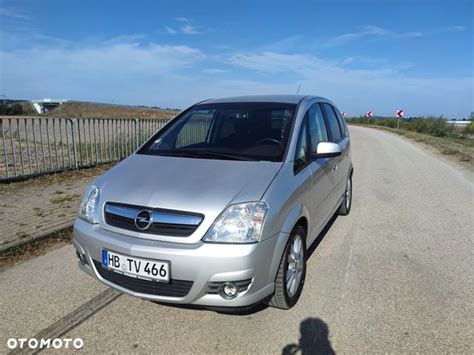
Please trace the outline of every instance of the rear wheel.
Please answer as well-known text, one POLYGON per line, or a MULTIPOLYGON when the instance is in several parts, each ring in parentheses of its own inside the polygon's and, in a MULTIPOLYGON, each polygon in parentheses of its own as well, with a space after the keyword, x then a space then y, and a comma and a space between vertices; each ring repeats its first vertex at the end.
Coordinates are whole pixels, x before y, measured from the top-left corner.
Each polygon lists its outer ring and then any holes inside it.
POLYGON ((345 191, 343 200, 338 212, 340 216, 341 215, 345 216, 349 214, 351 209, 352 201, 352 174, 349 176, 347 180, 346 189, 345 191))
POLYGON ((289 309, 295 305, 301 294, 305 280, 306 270, 306 251, 305 238, 306 234, 305 230, 302 226, 298 225, 293 230, 288 241, 282 257, 275 282, 275 292, 270 301, 270 306, 283 309, 289 309))

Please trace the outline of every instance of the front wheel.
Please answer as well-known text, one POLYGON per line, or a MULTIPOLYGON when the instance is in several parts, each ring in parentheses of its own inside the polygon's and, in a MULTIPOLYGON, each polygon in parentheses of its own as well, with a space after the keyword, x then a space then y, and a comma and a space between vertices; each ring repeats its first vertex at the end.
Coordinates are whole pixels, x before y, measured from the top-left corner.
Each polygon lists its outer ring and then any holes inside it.
POLYGON ((345 191, 343 200, 341 205, 339 209, 339 215, 345 216, 349 214, 351 209, 352 199, 352 174, 349 176, 347 180, 346 189, 345 191))
POLYGON ((303 287, 306 274, 306 251, 305 238, 306 234, 305 229, 299 225, 291 233, 282 257, 275 282, 275 292, 269 303, 270 306, 283 309, 289 309, 295 305, 301 294, 303 287))

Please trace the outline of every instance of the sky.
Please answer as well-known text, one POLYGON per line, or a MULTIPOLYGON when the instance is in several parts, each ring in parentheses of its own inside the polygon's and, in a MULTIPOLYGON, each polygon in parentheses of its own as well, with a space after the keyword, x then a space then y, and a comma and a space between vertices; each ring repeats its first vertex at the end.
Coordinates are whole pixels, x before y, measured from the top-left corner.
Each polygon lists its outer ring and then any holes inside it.
POLYGON ((300 86, 299 93, 327 97, 350 116, 362 115, 371 110, 376 115, 394 116, 396 109, 404 109, 406 116, 432 115, 453 118, 467 117, 474 109, 473 29, 474 13, 473 0, 459 0, 297 1, 142 1, 81 0, 44 1, 0 0, 0 97, 16 99, 59 98, 110 103, 155 106, 181 109, 207 98, 254 94, 294 94, 300 86))

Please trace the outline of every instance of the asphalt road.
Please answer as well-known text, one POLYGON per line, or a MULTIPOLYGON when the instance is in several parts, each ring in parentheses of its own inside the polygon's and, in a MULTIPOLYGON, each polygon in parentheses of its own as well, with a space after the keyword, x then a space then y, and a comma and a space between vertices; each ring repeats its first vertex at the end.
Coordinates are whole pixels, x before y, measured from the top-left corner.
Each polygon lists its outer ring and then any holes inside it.
MULTIPOLYGON (((354 167, 354 197, 352 211, 348 217, 338 217, 319 241, 308 262, 307 282, 299 302, 290 312, 265 307, 252 314, 228 315, 209 311, 164 306, 122 295, 113 300, 74 327, 66 327, 64 337, 84 339, 85 351, 185 353, 279 353, 301 349, 310 352, 377 352, 472 353, 474 349, 474 289, 473 285, 474 265, 473 253, 474 221, 474 179, 472 173, 464 172, 421 148, 401 138, 369 128, 351 127, 354 167)), ((72 246, 65 246, 0 273, 0 306, 2 318, 0 325, 0 352, 6 351, 6 340, 11 337, 31 337, 39 333, 103 292, 106 288, 77 269, 72 246)), ((95 301, 83 308, 93 310, 95 301)))

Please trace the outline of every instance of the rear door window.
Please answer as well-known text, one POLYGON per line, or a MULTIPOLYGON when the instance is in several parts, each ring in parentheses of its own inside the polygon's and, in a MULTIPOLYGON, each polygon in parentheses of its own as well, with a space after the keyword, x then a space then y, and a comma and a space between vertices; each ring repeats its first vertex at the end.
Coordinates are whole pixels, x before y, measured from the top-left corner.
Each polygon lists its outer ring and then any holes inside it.
POLYGON ((338 122, 339 123, 342 137, 344 138, 348 136, 348 133, 347 126, 344 119, 338 110, 333 106, 334 107, 332 107, 336 115, 338 122))
POLYGON ((333 109, 332 110, 332 106, 326 103, 321 103, 322 108, 325 116, 327 125, 328 125, 330 136, 330 141, 333 142, 338 143, 342 140, 342 136, 340 127, 333 109))

